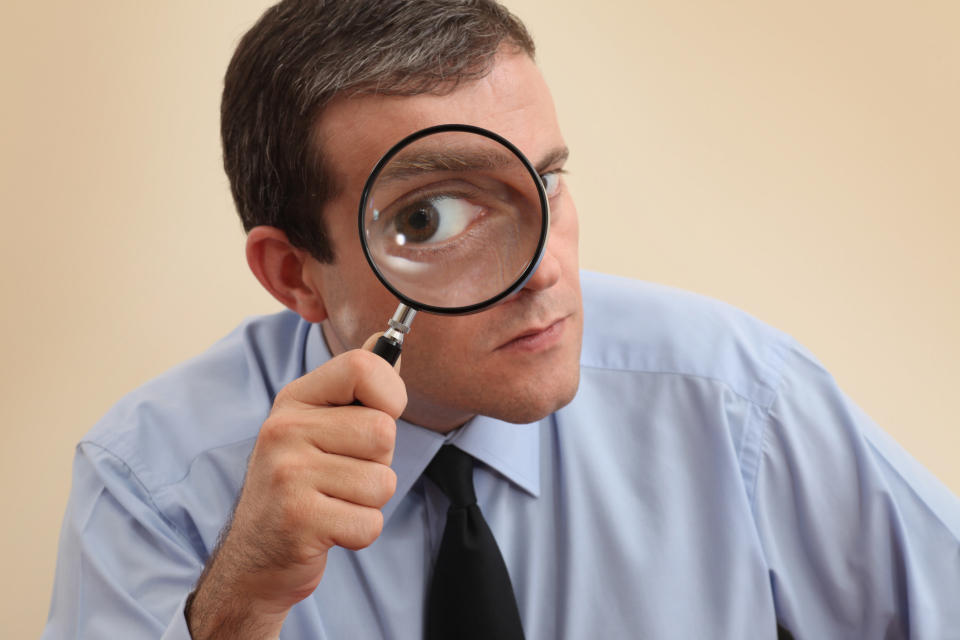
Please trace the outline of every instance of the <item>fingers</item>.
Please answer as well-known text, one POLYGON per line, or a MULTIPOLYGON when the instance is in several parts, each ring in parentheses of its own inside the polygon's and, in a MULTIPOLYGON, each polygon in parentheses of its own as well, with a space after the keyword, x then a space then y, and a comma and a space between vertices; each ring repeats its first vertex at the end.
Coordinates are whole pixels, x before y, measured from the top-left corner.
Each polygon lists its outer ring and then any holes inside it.
MULTIPOLYGON (((336 545, 355 550, 371 545, 381 533, 384 519, 380 511, 396 490, 397 477, 390 467, 396 439, 396 421, 407 404, 406 389, 396 370, 380 357, 366 350, 352 350, 334 358, 283 388, 277 395, 272 411, 263 424, 249 459, 244 484, 228 531, 198 588, 196 602, 203 604, 205 594, 233 593, 282 612, 311 593, 323 576, 328 548, 336 545), (363 406, 351 404, 358 399, 363 406)), ((371 347, 378 336, 372 336, 364 346, 371 347)))
POLYGON ((348 405, 358 399, 364 406, 380 410, 396 419, 402 414, 407 402, 406 389, 396 370, 380 357, 366 350, 352 350, 335 357, 328 362, 287 385, 278 395, 276 403, 292 402, 315 406, 337 406, 348 405))
POLYGON ((254 502, 272 514, 268 519, 258 518, 267 527, 253 527, 260 543, 266 531, 276 530, 286 542, 280 546, 298 563, 316 550, 338 545, 353 549, 362 548, 372 543, 379 534, 382 526, 381 509, 394 494, 398 478, 390 467, 377 463, 313 450, 308 455, 301 451, 294 455, 277 456, 272 462, 257 469, 258 478, 248 478, 248 485, 260 495, 254 502))
MULTIPOLYGON (((323 430, 311 429, 306 431, 305 436, 314 447, 327 453, 336 454, 379 463, 387 466, 391 464, 396 441, 396 422, 385 413, 362 406, 342 407, 350 417, 345 419, 331 420, 323 430)), ((311 412, 301 416, 305 419, 311 419, 311 412)))
POLYGON ((374 462, 319 452, 317 461, 306 470, 303 480, 317 492, 329 497, 335 498, 351 504, 378 509, 384 506, 392 496, 396 488, 397 476, 390 467, 374 462))
POLYGON ((383 335, 383 332, 377 332, 368 337, 362 345, 360 349, 364 351, 372 351, 373 348, 380 336, 383 335))
POLYGON ((318 503, 318 517, 322 518, 325 524, 319 542, 327 547, 338 546, 353 550, 362 549, 372 544, 379 537, 383 527, 383 515, 380 509, 360 506, 329 496, 320 496, 318 503))
MULTIPOLYGON (((378 509, 384 506, 395 492, 397 481, 396 473, 388 466, 375 462, 313 450, 308 453, 288 454, 276 457, 269 467, 256 470, 261 477, 259 489, 263 490, 263 495, 273 502, 272 507, 291 511, 296 519, 300 517, 295 514, 302 511, 303 501, 312 501, 316 498, 324 496, 361 507, 378 509)), ((323 526, 323 519, 310 522, 298 522, 298 527, 304 525, 323 526)))
POLYGON ((381 411, 361 406, 315 407, 275 409, 263 424, 258 439, 257 448, 278 451, 282 450, 299 451, 303 445, 327 453, 336 454, 387 465, 391 464, 396 438, 396 423, 391 417, 381 411))
MULTIPOLYGON (((372 335, 365 341, 361 347, 361 350, 368 351, 372 351, 379 338, 385 333, 383 332, 377 332, 372 335)), ((399 373, 402 359, 402 355, 397 359, 393 367, 396 372, 399 373)))

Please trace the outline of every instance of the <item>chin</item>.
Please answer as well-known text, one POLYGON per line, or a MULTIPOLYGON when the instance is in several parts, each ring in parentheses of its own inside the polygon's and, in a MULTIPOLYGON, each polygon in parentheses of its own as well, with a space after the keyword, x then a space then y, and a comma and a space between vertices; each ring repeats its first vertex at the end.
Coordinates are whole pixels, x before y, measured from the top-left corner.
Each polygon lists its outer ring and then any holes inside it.
POLYGON ((536 422, 569 404, 577 394, 580 378, 580 344, 578 339, 549 354, 536 356, 509 354, 499 358, 492 358, 478 366, 449 367, 439 376, 440 367, 417 361, 411 368, 405 362, 403 370, 409 399, 405 418, 415 424, 444 432, 462 424, 472 416, 482 415, 514 424, 528 424, 536 422))
POLYGON ((569 404, 575 396, 579 385, 579 366, 560 379, 552 378, 547 385, 539 381, 521 388, 513 388, 502 392, 498 398, 491 398, 489 402, 478 408, 477 413, 515 424, 528 424, 538 421, 569 404))

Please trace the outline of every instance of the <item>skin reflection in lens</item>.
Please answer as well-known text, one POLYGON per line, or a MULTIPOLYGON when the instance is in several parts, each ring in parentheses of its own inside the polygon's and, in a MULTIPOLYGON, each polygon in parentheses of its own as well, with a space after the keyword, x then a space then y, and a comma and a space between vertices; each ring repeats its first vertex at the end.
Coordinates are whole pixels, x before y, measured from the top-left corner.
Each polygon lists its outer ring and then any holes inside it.
POLYGON ((502 216, 493 221, 479 223, 471 238, 461 239, 461 244, 425 261, 419 256, 386 251, 378 261, 384 274, 395 288, 417 301, 438 306, 467 306, 488 299, 508 287, 524 271, 536 246, 526 248, 520 240, 515 220, 502 216))
POLYGON ((541 231, 541 215, 537 193, 527 173, 531 185, 526 194, 520 193, 505 179, 492 181, 486 176, 484 190, 472 189, 475 193, 469 198, 464 195, 442 195, 404 206, 395 214, 386 206, 379 221, 366 230, 371 254, 386 279, 401 293, 418 302, 434 306, 456 307, 473 305, 491 298, 511 285, 526 269, 534 255, 541 231))

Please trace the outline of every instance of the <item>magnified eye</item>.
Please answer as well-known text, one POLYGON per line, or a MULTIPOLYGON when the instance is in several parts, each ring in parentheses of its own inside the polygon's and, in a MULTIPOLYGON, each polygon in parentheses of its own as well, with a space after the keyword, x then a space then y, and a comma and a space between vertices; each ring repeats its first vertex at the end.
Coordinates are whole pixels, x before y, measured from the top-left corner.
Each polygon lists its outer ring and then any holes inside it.
POLYGON ((482 208, 464 199, 448 196, 440 196, 418 201, 400 210, 394 218, 394 226, 397 233, 396 244, 419 243, 436 243, 445 241, 456 236, 464 231, 475 217, 482 213, 482 208))
POLYGON ((398 234, 404 237, 404 242, 423 242, 428 240, 438 231, 440 215, 435 205, 429 201, 424 201, 402 211, 396 216, 394 223, 398 234))

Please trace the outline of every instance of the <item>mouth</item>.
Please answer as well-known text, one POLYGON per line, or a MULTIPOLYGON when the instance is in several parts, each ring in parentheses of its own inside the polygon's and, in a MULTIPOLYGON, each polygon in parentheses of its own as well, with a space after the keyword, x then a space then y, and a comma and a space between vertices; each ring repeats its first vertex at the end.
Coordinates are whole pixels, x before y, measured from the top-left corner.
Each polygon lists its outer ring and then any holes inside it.
POLYGON ((524 330, 503 344, 496 348, 496 351, 516 351, 530 353, 546 350, 560 342, 563 336, 568 316, 564 316, 550 323, 524 330))

